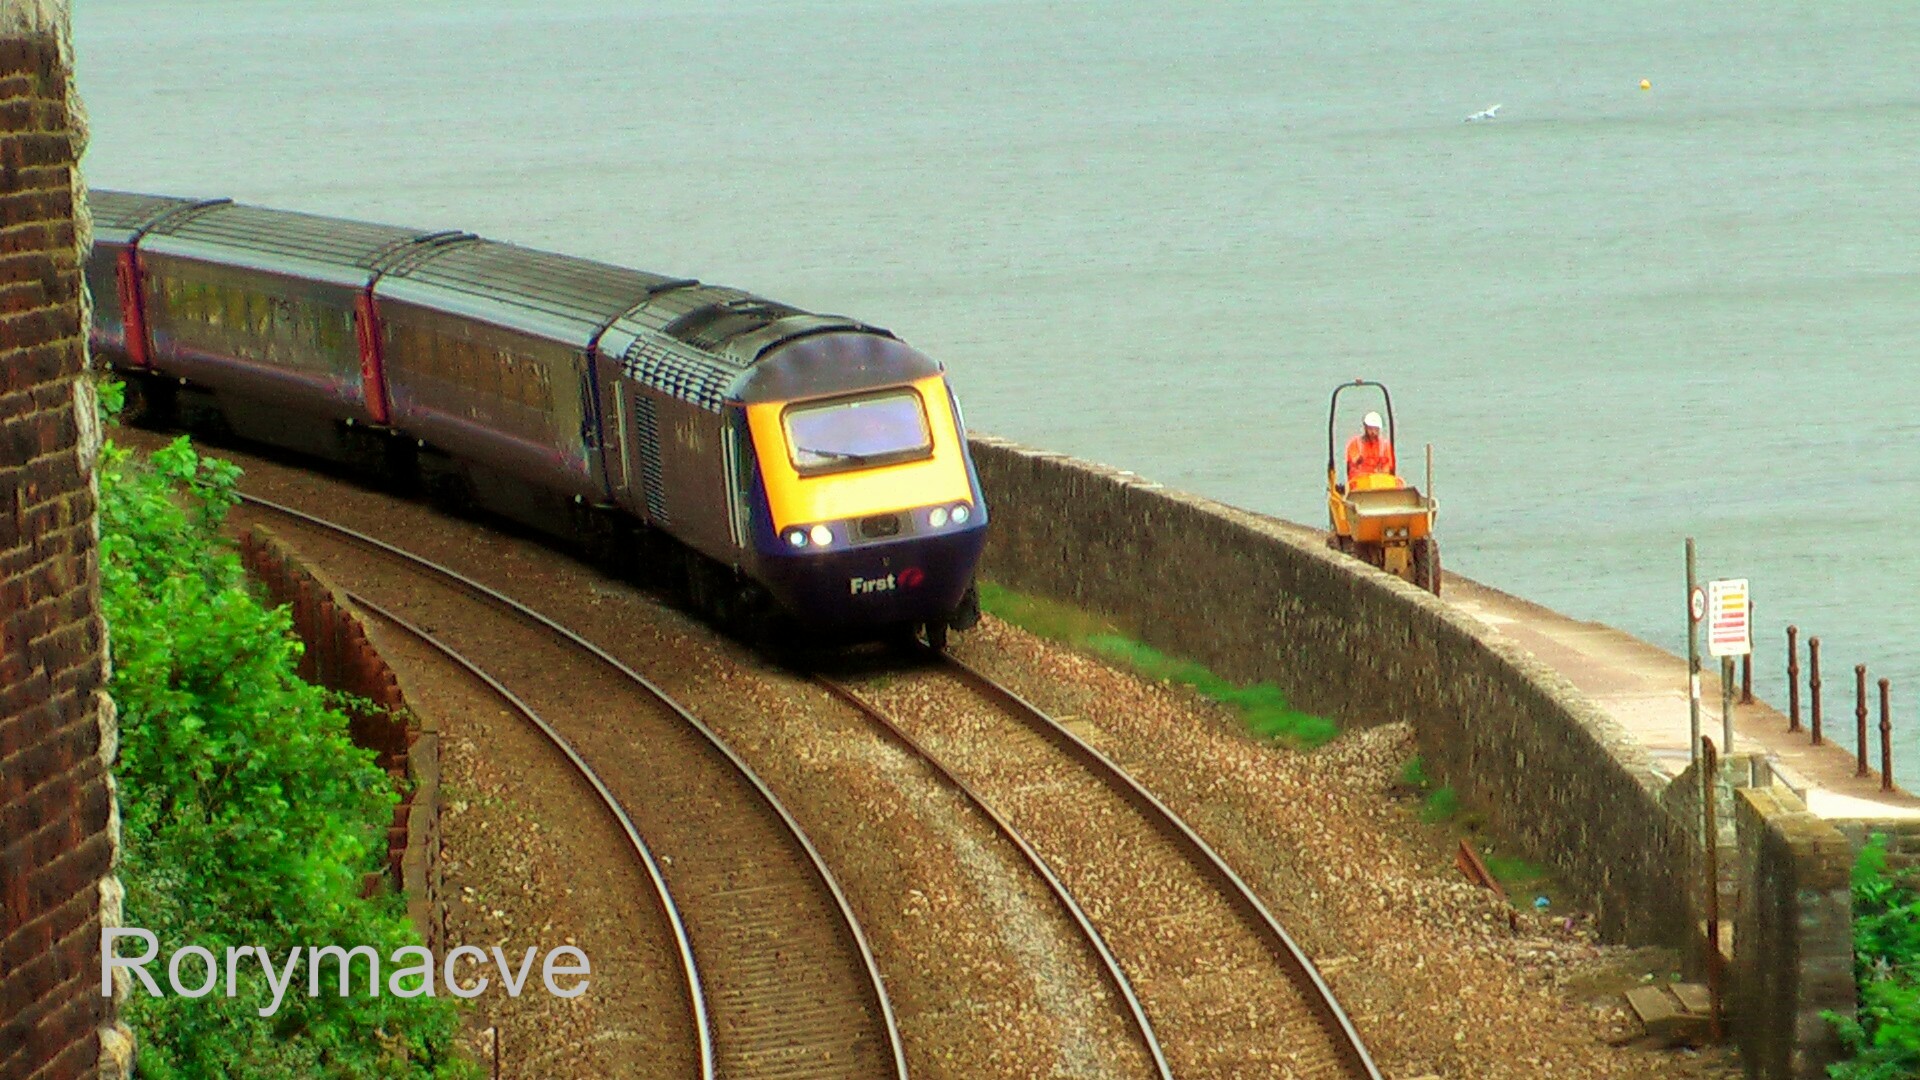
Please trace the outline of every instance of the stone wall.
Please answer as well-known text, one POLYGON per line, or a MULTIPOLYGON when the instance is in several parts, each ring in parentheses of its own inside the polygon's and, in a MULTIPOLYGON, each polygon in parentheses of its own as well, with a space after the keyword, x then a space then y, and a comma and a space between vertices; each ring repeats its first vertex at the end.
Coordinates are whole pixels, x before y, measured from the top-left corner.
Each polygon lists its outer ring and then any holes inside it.
POLYGON ((85 130, 72 89, 64 6, 7 0, 0 4, 0 315, 0 914, 0 1075, 26 1077, 121 1076, 128 1067, 131 1040, 117 1018, 119 997, 101 994, 99 952, 102 928, 119 923, 118 819, 110 768, 118 735, 106 686, 105 630, 98 613, 96 497, 93 464, 99 442, 85 349, 86 301, 80 270, 86 227, 75 167, 85 130))
POLYGON ((1735 809, 1740 851, 1742 901, 1735 916, 1735 953, 1729 984, 1729 1008, 1735 1019, 1734 1034, 1753 1077, 1812 1079, 1825 1076, 1825 1064, 1838 1059, 1841 1049, 1831 1025, 1820 1015, 1827 1009, 1851 1016, 1855 1007, 1849 880, 1855 849, 1838 828, 1810 813, 1788 787, 1777 785, 1738 789, 1735 809))
POLYGON ((1428 768, 1494 817, 1496 826, 1580 886, 1607 934, 1621 939, 1683 945, 1689 922, 1675 898, 1688 895, 1689 832, 1658 808, 1662 780, 1644 750, 1568 682, 1517 647, 1399 579, 1364 571, 1326 549, 1321 534, 1162 487, 1121 471, 978 437, 972 447, 993 518, 985 573, 1008 586, 1059 598, 1107 614, 1148 644, 1195 659, 1237 682, 1273 681, 1301 708, 1357 726, 1393 719, 1413 722, 1428 768))

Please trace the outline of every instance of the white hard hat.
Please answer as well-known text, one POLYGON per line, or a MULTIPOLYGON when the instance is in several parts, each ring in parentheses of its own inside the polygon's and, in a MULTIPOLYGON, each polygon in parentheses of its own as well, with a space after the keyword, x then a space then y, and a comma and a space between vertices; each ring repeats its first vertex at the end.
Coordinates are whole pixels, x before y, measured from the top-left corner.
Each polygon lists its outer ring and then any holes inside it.
POLYGON ((1363 425, 1368 428, 1377 429, 1382 428, 1382 417, 1378 412, 1372 411, 1368 411, 1363 418, 1363 425))

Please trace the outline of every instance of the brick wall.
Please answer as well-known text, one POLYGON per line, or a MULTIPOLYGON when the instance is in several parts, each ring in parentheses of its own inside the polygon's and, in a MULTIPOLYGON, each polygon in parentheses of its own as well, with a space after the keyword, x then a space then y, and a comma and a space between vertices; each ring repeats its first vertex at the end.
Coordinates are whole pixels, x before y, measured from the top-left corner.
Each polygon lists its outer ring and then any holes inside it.
POLYGON ((0 0, 0 1076, 41 1078, 126 1074, 131 1042, 117 1020, 117 999, 100 994, 98 949, 102 926, 118 922, 118 819, 109 767, 117 744, 112 707, 105 695, 104 627, 99 619, 93 460, 99 441, 90 386, 84 381, 86 304, 79 266, 86 223, 76 219, 76 162, 85 127, 72 94, 65 11, 61 4, 0 0))

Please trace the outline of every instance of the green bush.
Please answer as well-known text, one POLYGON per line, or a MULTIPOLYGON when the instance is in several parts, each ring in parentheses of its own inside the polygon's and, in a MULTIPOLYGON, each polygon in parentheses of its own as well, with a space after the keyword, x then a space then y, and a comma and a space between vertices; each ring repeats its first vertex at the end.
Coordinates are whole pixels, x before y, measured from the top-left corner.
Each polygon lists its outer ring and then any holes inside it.
MULTIPOLYGON (((200 457, 182 437, 141 463, 109 442, 99 461, 101 600, 109 631, 121 740, 117 774, 124 832, 125 923, 157 935, 162 963, 183 945, 199 945, 224 958, 227 946, 262 946, 282 964, 292 947, 371 945, 384 959, 403 946, 420 944, 398 897, 360 898, 362 875, 379 867, 395 792, 371 753, 350 744, 344 715, 294 672, 300 650, 284 608, 266 609, 251 592, 235 554, 216 532, 235 499, 236 466, 200 457)), ((454 1050, 459 1014, 447 997, 339 996, 334 985, 313 997, 291 987, 272 1017, 256 1014, 272 997, 256 959, 240 964, 236 996, 226 996, 224 981, 205 998, 178 997, 157 977, 165 997, 151 997, 136 979, 127 1001, 126 1018, 137 1033, 142 1077, 445 1077, 478 1075, 454 1050)), ((182 965, 183 984, 198 982, 203 968, 193 960, 182 965)), ((121 941, 120 955, 138 955, 138 942, 121 941)), ((295 975, 304 984, 305 953, 295 975)))
POLYGON ((1835 1025, 1852 1058, 1829 1066, 1828 1075, 1839 1080, 1900 1080, 1920 1075, 1920 875, 1911 870, 1888 874, 1884 835, 1875 834, 1860 853, 1851 877, 1855 971, 1859 994, 1858 1018, 1846 1018, 1830 1011, 1825 1017, 1835 1025))

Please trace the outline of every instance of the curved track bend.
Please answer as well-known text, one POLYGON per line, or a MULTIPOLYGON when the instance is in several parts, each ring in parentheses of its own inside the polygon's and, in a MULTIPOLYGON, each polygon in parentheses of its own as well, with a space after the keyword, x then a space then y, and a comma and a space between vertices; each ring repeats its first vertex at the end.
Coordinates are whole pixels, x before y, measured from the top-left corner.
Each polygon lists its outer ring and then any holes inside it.
POLYGON ((906 1068, 897 1024, 871 950, 839 884, 785 806, 736 753, 682 705, 606 651, 536 611, 464 575, 375 538, 296 509, 246 495, 245 503, 399 563, 428 582, 514 613, 575 656, 585 652, 651 707, 639 704, 617 711, 618 740, 582 727, 573 742, 602 741, 591 750, 618 802, 632 814, 660 857, 656 868, 682 914, 695 966, 689 983, 700 988, 697 1007, 710 1014, 712 1074, 729 1077, 906 1077, 906 1068))

